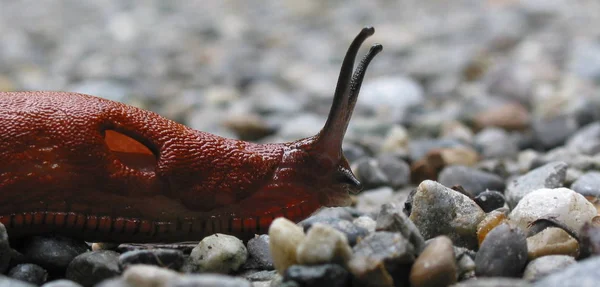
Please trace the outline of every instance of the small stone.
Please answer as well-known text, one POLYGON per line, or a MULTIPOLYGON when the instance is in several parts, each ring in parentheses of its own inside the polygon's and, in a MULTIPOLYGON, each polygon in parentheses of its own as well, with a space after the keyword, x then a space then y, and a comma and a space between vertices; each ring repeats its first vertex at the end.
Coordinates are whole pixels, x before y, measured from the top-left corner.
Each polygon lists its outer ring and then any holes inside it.
POLYGON ((518 277, 527 262, 527 243, 525 233, 518 227, 512 227, 508 224, 503 224, 498 226, 488 233, 481 245, 475 259, 476 267, 476 275, 484 277, 518 277))
POLYGON ((360 181, 363 185, 365 189, 370 189, 382 186, 388 184, 388 178, 384 172, 380 168, 377 161, 373 158, 365 157, 360 159, 355 163, 353 165, 353 170, 360 181))
POLYGON ((94 242, 96 243, 92 243, 91 249, 93 250, 91 251, 104 250, 116 250, 119 246, 121 244, 117 243, 98 242, 94 242))
POLYGON ((349 273, 342 266, 334 264, 326 264, 322 265, 308 266, 294 265, 288 268, 284 274, 283 282, 292 281, 299 283, 300 286, 320 286, 343 287, 347 286, 350 281, 349 273))
POLYGON ((581 195, 567 188, 560 188, 550 189, 542 188, 527 194, 512 211, 509 215, 509 219, 514 222, 521 228, 525 230, 529 229, 530 224, 541 219, 551 219, 559 223, 566 228, 574 232, 578 232, 586 222, 590 222, 597 212, 594 206, 581 195))
POLYGON ((8 276, 12 278, 31 283, 39 286, 46 282, 48 275, 47 271, 41 267, 37 265, 33 264, 19 264, 11 269, 8 273, 8 276))
POLYGON ((277 274, 277 270, 263 270, 259 271, 253 270, 248 270, 248 271, 241 274, 236 275, 244 278, 252 282, 271 281, 281 276, 277 274))
POLYGON ((600 281, 600 273, 597 271, 600 270, 600 257, 591 257, 571 265, 559 271, 547 276, 536 282, 533 286, 536 287, 595 287, 600 281))
POLYGON ((473 200, 481 207, 484 212, 490 212, 499 208, 503 207, 505 203, 505 199, 503 194, 497 191, 487 190, 477 195, 473 200))
POLYGON ((520 279, 501 277, 493 278, 475 278, 457 283, 451 286, 453 287, 531 287, 528 281, 520 279))
POLYGON ((489 232, 499 225, 506 222, 506 210, 495 210, 488 213, 482 221, 478 224, 477 231, 478 242, 480 246, 489 232))
POLYGON ((592 255, 596 255, 600 254, 600 217, 597 216, 593 219, 591 224, 584 224, 579 237, 580 249, 580 254, 582 258, 584 258, 592 255))
POLYGON ((476 195, 487 190, 494 190, 503 191, 505 188, 504 180, 500 176, 473 168, 457 165, 452 165, 444 168, 440 173, 438 178, 439 182, 447 187, 451 187, 456 185, 460 185, 466 190, 470 192, 474 195, 476 195))
POLYGON ((180 276, 179 274, 171 270, 166 268, 162 268, 154 265, 145 265, 139 264, 137 265, 130 265, 124 272, 122 278, 126 284, 133 286, 149 286, 147 287, 156 286, 156 287, 163 286, 170 286, 169 283, 177 280, 180 276))
POLYGON ((523 279, 531 281, 536 281, 548 275, 553 274, 559 272, 568 266, 576 263, 576 261, 573 257, 565 255, 549 255, 540 257, 530 261, 526 267, 523 275, 523 279))
POLYGON ((416 139, 409 142, 410 161, 415 162, 422 159, 429 153, 432 151, 447 148, 464 147, 464 144, 457 140, 451 139, 416 139))
POLYGON ((192 251, 188 259, 185 263, 183 269, 187 273, 200 273, 209 272, 226 274, 236 271, 246 262, 248 255, 247 250, 242 241, 234 236, 217 233, 204 238, 192 251))
POLYGON ((423 287, 448 286, 457 282, 457 269, 452 242, 447 236, 440 236, 435 238, 431 239, 423 251, 415 261, 411 269, 410 278, 411 286, 416 287, 423 287))
POLYGON ((52 273, 63 273, 71 261, 77 256, 89 250, 88 245, 83 241, 61 236, 35 236, 26 240, 21 250, 28 260, 28 261, 39 265, 52 273))
POLYGON ((337 263, 345 266, 352 254, 352 250, 348 244, 346 236, 341 232, 327 225, 319 223, 315 223, 310 229, 306 235, 305 239, 298 245, 296 255, 298 263, 308 265, 313 265, 329 263, 337 263))
POLYGON ((273 262, 269 248, 269 236, 265 234, 256 236, 248 241, 247 248, 249 255, 248 259, 242 268, 247 269, 272 270, 274 269, 273 262))
POLYGON ((355 219, 354 219, 352 223, 357 227, 366 229, 368 233, 371 233, 375 231, 376 227, 376 221, 371 218, 372 217, 366 216, 361 216, 355 219))
POLYGON ((39 285, 37 285, 31 284, 27 282, 21 280, 15 279, 2 275, 0 275, 0 286, 15 287, 35 287, 39 285))
POLYGON ((566 176, 567 164, 563 162, 552 162, 537 168, 515 179, 508 184, 505 191, 506 200, 510 208, 514 208, 523 197, 529 193, 542 188, 557 188, 563 186, 566 176))
POLYGON ((593 122, 583 127, 572 136, 567 142, 566 146, 570 149, 586 155, 590 155, 597 154, 600 150, 600 122, 593 122))
POLYGON ((414 247, 401 233, 379 231, 370 234, 359 242, 353 248, 353 256, 348 265, 351 272, 355 278, 357 286, 390 286, 403 284, 402 282, 407 281, 410 268, 416 256, 416 251, 414 247))
MULTIPOLYGON (((457 255, 456 265, 457 265, 458 280, 460 281, 467 280, 470 278, 474 278, 475 277, 475 273, 476 265, 473 258, 474 257, 464 254, 461 256, 462 255, 457 255)), ((456 251, 455 254, 456 256, 456 251)))
POLYGON ((120 255, 119 260, 119 266, 122 271, 130 265, 137 264, 156 265, 155 266, 163 267, 175 270, 179 270, 183 265, 184 260, 182 251, 170 249, 148 249, 146 250, 139 250, 126 252, 120 255))
POLYGON ((562 229, 554 227, 549 227, 534 235, 528 238, 527 239, 529 261, 543 256, 552 255, 566 255, 577 258, 579 255, 579 242, 562 229))
POLYGON ((119 253, 107 250, 100 250, 98 251, 93 251, 84 253, 79 255, 73 259, 67 268, 65 277, 84 286, 92 286, 106 279, 120 275, 120 271, 118 264, 119 253))
POLYGON ((276 218, 271 224, 269 228, 270 250, 275 268, 282 275, 288 267, 298 263, 296 254, 297 246, 304 240, 305 236, 303 229, 289 220, 284 218, 276 218))
POLYGON ((11 250, 10 246, 7 232, 5 227, 1 222, 0 225, 0 274, 4 274, 7 270, 9 266, 11 259, 11 250))
POLYGON ((245 279, 236 277, 219 274, 188 274, 170 282, 167 286, 178 287, 196 287, 200 286, 205 287, 252 287, 252 283, 245 279))
POLYGON ((380 170, 385 176, 387 178, 386 185, 390 186, 393 188, 399 188, 408 185, 410 182, 410 166, 404 161, 393 154, 388 154, 384 153, 379 155, 376 159, 380 170))
POLYGON ((600 198, 600 171, 591 171, 586 173, 581 176, 571 185, 571 189, 585 196, 590 196, 600 198))
POLYGON ((518 143, 516 139, 505 131, 497 128, 485 128, 475 135, 474 141, 474 145, 484 158, 508 158, 516 156, 519 150, 518 143))
POLYGON ((426 180, 419 185, 415 194, 412 200, 412 207, 410 218, 418 228, 424 238, 427 239, 442 235, 446 235, 451 238, 455 245, 475 249, 477 246, 477 226, 482 219, 486 216, 483 210, 473 201, 466 196, 462 194, 433 181, 426 180))
POLYGON ((369 213, 378 212, 381 205, 390 202, 393 195, 393 189, 389 187, 381 187, 376 189, 368 190, 361 192, 357 197, 357 201, 356 208, 360 211, 365 213, 369 213))
POLYGON ((82 287, 81 285, 77 283, 70 280, 64 279, 58 279, 60 280, 56 280, 48 282, 42 285, 42 287, 82 287))
POLYGON ((440 135, 441 138, 445 138, 459 140, 465 143, 472 143, 473 139, 473 133, 471 129, 462 123, 458 121, 449 121, 442 124, 440 135))
POLYGON ((383 204, 380 212, 377 217, 376 226, 376 230, 379 231, 400 232, 405 238, 408 238, 411 243, 416 249, 417 253, 420 253, 425 247, 425 241, 419 230, 415 225, 398 206, 391 203, 383 204))
POLYGON ((325 224, 330 226, 343 233, 346 237, 350 245, 354 246, 359 238, 365 237, 368 233, 368 231, 353 224, 351 221, 339 219, 334 217, 326 217, 317 215, 309 218, 297 224, 303 227, 305 232, 307 232, 311 229, 314 224, 319 223, 325 224))
POLYGON ((575 118, 567 116, 559 116, 548 119, 539 119, 534 121, 532 127, 533 132, 538 144, 544 149, 550 149, 558 146, 564 144, 565 140, 571 136, 577 129, 577 123, 575 118))
POLYGON ((496 106, 492 108, 482 111, 475 116, 474 121, 476 128, 481 129, 488 127, 495 127, 510 131, 518 131, 523 130, 529 127, 530 119, 529 111, 522 105, 516 102, 512 102, 500 106, 496 106))

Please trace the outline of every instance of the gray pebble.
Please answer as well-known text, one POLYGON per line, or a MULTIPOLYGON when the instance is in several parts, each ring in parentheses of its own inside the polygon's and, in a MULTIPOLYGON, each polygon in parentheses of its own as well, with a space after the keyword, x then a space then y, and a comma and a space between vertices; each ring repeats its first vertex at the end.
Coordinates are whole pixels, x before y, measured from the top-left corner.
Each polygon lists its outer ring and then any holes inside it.
POLYGON ((376 230, 379 231, 400 232, 405 238, 408 238, 411 243, 416 249, 417 253, 419 253, 425 248, 425 241, 419 230, 415 225, 398 206, 390 203, 383 205, 376 221, 376 230))
POLYGON ((376 159, 378 163, 380 169, 387 178, 387 185, 388 185, 394 188, 399 188, 408 185, 410 182, 410 166, 403 160, 397 157, 396 155, 384 153, 379 155, 376 159))
POLYGON ((279 276, 276 270, 263 270, 259 271, 253 270, 248 270, 248 271, 238 275, 252 282, 269 281, 273 280, 274 279, 279 276))
POLYGON ((247 248, 249 256, 246 262, 242 268, 245 269, 273 270, 274 268, 273 262, 271 256, 269 246, 269 235, 263 234, 249 240, 247 244, 247 248))
POLYGON ((147 249, 143 250, 139 250, 126 252, 120 255, 118 263, 121 270, 126 269, 129 265, 138 264, 154 265, 175 270, 179 270, 183 265, 184 259, 182 251, 170 249, 147 249))
POLYGON ((490 231, 485 238, 480 247, 475 259, 476 269, 476 275, 484 277, 518 277, 521 273, 527 261, 527 243, 525 233, 518 227, 512 227, 507 224, 501 224, 490 231))
POLYGON ((537 168, 513 180, 507 185, 505 193, 506 200, 510 208, 514 208, 523 197, 532 191, 543 188, 555 188, 562 187, 566 178, 567 163, 562 162, 552 162, 537 168))
POLYGON ((446 166, 440 173, 438 180, 439 182, 447 187, 451 187, 456 185, 460 185, 466 190, 475 196, 487 190, 494 190, 503 191, 505 187, 504 179, 495 174, 483 171, 471 167, 456 165, 446 166))
POLYGON ((576 263, 575 258, 565 255, 550 255, 537 258, 529 262, 526 267, 523 275, 523 279, 531 281, 535 281, 540 279, 548 275, 559 272, 566 267, 576 263))
POLYGON ((0 224, 0 274, 4 274, 7 270, 9 266, 9 264, 11 260, 11 250, 10 246, 7 232, 5 227, 1 222, 0 224))
POLYGON ((65 277, 86 287, 88 286, 92 286, 106 279, 120 275, 120 270, 118 265, 119 253, 108 250, 99 250, 97 251, 93 251, 81 254, 73 259, 67 268, 66 275, 65 277))
POLYGON ((515 138, 505 131, 501 129, 492 127, 493 128, 485 128, 475 135, 474 140, 475 146, 484 158, 508 158, 516 156, 519 150, 518 142, 516 138, 515 138))
POLYGON ((475 249, 477 246, 477 238, 476 234, 477 226, 481 220, 485 217, 484 211, 472 200, 466 196, 456 191, 446 187, 434 181, 426 180, 419 185, 412 199, 412 205, 410 218, 418 228, 425 239, 432 238, 441 235, 446 235, 451 238, 455 245, 475 249))
POLYGON ((571 189, 585 196, 591 196, 600 197, 600 171, 591 171, 586 173, 581 176, 571 185, 571 189))
POLYGON ((600 122, 595 122, 587 125, 583 127, 574 134, 567 142, 566 146, 570 149, 574 150, 580 153, 588 155, 592 155, 597 154, 600 150, 600 122))
POLYGON ((369 233, 367 229, 354 225, 351 221, 328 217, 320 216, 312 216, 298 223, 299 226, 303 227, 305 234, 311 228, 313 224, 318 223, 322 223, 330 226, 345 234, 350 245, 351 246, 355 245, 359 238, 365 237, 369 233))
POLYGON ((26 257, 28 261, 39 265, 52 273, 64 273, 64 272, 71 261, 77 256, 89 250, 88 245, 83 241, 61 236, 35 236, 26 240, 21 250, 26 257))
POLYGON ((341 266, 336 264, 324 264, 322 265, 305 266, 301 265, 293 265, 286 270, 283 276, 283 282, 292 281, 299 283, 300 286, 320 286, 343 287, 348 285, 350 278, 348 271, 341 266))
POLYGON ((416 139, 410 141, 408 146, 409 150, 409 157, 411 162, 417 161, 421 159, 428 153, 433 150, 444 148, 448 148, 460 146, 464 146, 460 141, 453 139, 416 139))
POLYGON ((48 274, 46 270, 39 266, 35 264, 31 264, 20 264, 12 268, 8 273, 9 277, 27 282, 37 285, 42 285, 47 280, 48 274))
POLYGON ((600 273, 597 271, 600 270, 600 257, 592 257, 587 259, 580 261, 552 274, 545 277, 535 283, 534 287, 596 287, 600 281, 600 273))
POLYGON ((356 162, 353 166, 353 170, 355 171, 357 177, 365 189, 370 189, 382 186, 388 184, 388 178, 378 164, 378 162, 376 159, 368 157, 363 157, 356 162))
POLYGON ((2 275, 0 275, 0 286, 3 287, 32 287, 39 286, 21 280, 15 279, 2 275))
POLYGON ((193 275, 186 275, 180 278, 175 280, 169 284, 169 286, 176 287, 195 287, 199 286, 206 287, 252 287, 252 283, 245 279, 226 275, 216 274, 195 274, 193 275))
POLYGON ((456 284, 452 285, 452 287, 528 287, 532 286, 528 281, 520 279, 499 277, 497 278, 476 278, 460 282, 456 284))
POLYGON ((537 144, 543 149, 548 149, 556 147, 563 144, 577 129, 577 122, 573 117, 565 116, 559 116, 548 119, 539 119, 534 121, 532 127, 534 136, 535 136, 537 144))
POLYGON ((497 191, 487 190, 477 195, 474 200, 486 213, 502 207, 504 206, 505 202, 505 198, 503 194, 497 191))
POLYGON ((65 279, 59 279, 57 280, 51 281, 46 283, 41 286, 43 287, 82 287, 81 285, 73 281, 65 279))

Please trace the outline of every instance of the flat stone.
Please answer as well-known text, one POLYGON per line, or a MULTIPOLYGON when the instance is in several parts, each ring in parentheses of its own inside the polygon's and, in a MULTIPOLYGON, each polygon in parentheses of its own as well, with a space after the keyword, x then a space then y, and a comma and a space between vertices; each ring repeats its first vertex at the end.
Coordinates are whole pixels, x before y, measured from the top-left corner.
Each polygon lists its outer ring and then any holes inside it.
POLYGON ((447 187, 452 187, 458 184, 475 196, 487 190, 491 190, 504 191, 505 187, 504 179, 497 175, 474 168, 457 165, 453 165, 447 166, 440 172, 438 179, 439 182, 447 187))

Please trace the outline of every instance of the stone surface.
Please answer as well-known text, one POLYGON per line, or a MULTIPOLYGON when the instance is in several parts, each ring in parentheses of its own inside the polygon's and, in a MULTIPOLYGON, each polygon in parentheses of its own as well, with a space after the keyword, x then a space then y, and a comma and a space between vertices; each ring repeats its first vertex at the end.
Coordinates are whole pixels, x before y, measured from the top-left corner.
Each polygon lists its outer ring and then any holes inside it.
POLYGON ((600 122, 594 122, 585 126, 576 132, 567 142, 566 146, 569 148, 586 155, 592 155, 600 152, 600 122))
POLYGON ((319 215, 317 215, 302 221, 298 224, 303 227, 305 232, 307 232, 311 229, 314 224, 319 223, 328 225, 341 232, 347 237, 348 243, 352 246, 356 244, 357 240, 366 236, 369 232, 365 229, 354 225, 351 221, 337 218, 335 217, 330 217, 319 215))
POLYGON ((512 227, 508 224, 501 224, 489 232, 483 241, 475 258, 476 270, 477 276, 486 277, 518 277, 527 263, 527 243, 525 233, 518 227, 512 227))
POLYGON ((553 189, 539 189, 526 195, 512 211, 509 216, 509 219, 517 223, 522 229, 527 230, 530 224, 540 219, 549 219, 558 222, 564 226, 574 232, 578 232, 586 222, 590 222, 597 212, 595 207, 581 195, 567 188, 557 188, 553 189))
POLYGON ((521 199, 529 193, 542 188, 557 188, 563 186, 566 176, 567 165, 563 162, 552 162, 537 168, 519 177, 508 183, 505 193, 507 204, 508 202, 509 207, 514 208, 521 199))
POLYGON ((528 252, 529 261, 543 256, 552 255, 566 255, 577 258, 580 252, 579 242, 562 229, 554 227, 548 227, 540 232, 527 238, 528 252))
POLYGON ((376 221, 376 230, 379 231, 400 232, 405 238, 407 238, 416 249, 417 253, 420 253, 425 247, 425 241, 419 230, 415 225, 402 211, 398 206, 392 203, 383 204, 376 221))
POLYGON ((592 257, 571 265, 559 271, 547 276, 537 282, 532 286, 537 287, 589 287, 596 286, 600 280, 600 275, 597 271, 600 267, 600 257, 592 257))
POLYGON ((452 187, 458 184, 475 196, 487 190, 491 190, 504 191, 505 187, 504 179, 497 175, 466 166, 452 165, 444 168, 440 173, 438 179, 439 182, 447 187, 452 187))
POLYGON ((77 283, 70 280, 64 279, 58 279, 60 280, 56 280, 48 282, 42 285, 42 287, 81 287, 81 285, 77 283))
POLYGON ((88 246, 84 241, 76 240, 71 238, 59 236, 34 236, 24 242, 24 246, 20 249, 30 262, 37 264, 51 272, 62 273, 73 259, 77 256, 89 250, 88 246))
POLYGON ((485 214, 477 204, 466 196, 442 185, 436 182, 427 180, 423 182, 418 186, 417 191, 413 197, 411 214, 410 218, 418 228, 425 239, 432 238, 441 235, 446 235, 451 238, 455 245, 471 248, 477 248, 477 226, 481 220, 485 217, 485 214))
POLYGON ((576 261, 573 257, 565 255, 547 255, 535 259, 529 262, 526 267, 523 275, 523 279, 531 281, 539 280, 548 275, 554 274, 559 272, 568 266, 576 263, 576 261))
POLYGON ((11 258, 11 250, 7 232, 5 227, 1 222, 0 224, 0 274, 4 274, 7 270, 8 269, 11 258))
POLYGON ((180 276, 179 274, 169 269, 165 268, 161 268, 155 265, 148 265, 138 264, 136 265, 130 265, 124 272, 122 278, 125 284, 127 284, 130 286, 170 286, 174 282, 178 280, 180 276))
POLYGON ((163 267, 175 270, 179 270, 183 265, 184 261, 183 252, 171 249, 150 249, 146 250, 141 250, 125 252, 119 256, 119 266, 121 270, 126 269, 129 265, 138 264, 154 265, 156 266, 163 267))
POLYGON ((32 284, 21 280, 15 279, 2 275, 0 275, 0 286, 15 287, 34 287, 39 285, 32 284))
POLYGON ((372 218, 368 216, 361 216, 355 219, 354 219, 352 223, 358 227, 365 229, 369 233, 371 233, 375 231, 376 227, 376 221, 372 218))
POLYGON ((246 262, 243 267, 245 269, 251 269, 272 270, 274 269, 273 260, 269 248, 269 235, 263 234, 249 240, 247 244, 247 248, 249 256, 246 262))
POLYGON ((571 185, 571 189, 585 196, 600 197, 600 171, 589 171, 581 176, 571 185))
POLYGON ((350 279, 348 271, 339 265, 333 264, 325 264, 323 265, 306 266, 298 265, 293 265, 286 270, 283 277, 283 283, 290 281, 296 282, 301 286, 322 286, 341 287, 348 286, 350 279))
POLYGON ((98 251, 93 251, 84 253, 79 255, 73 259, 67 268, 66 275, 65 277, 86 287, 88 286, 92 286, 106 279, 120 275, 118 264, 119 253, 107 250, 100 250, 98 251))
POLYGON ((477 234, 479 246, 481 246, 481 244, 489 232, 499 225, 506 222, 507 217, 506 210, 494 210, 494 211, 487 213, 485 217, 478 225, 477 230, 477 234))
POLYGON ((529 287, 531 286, 528 281, 520 279, 499 277, 497 278, 476 278, 465 281, 460 282, 451 286, 455 287, 529 287))
POLYGON ((190 273, 202 273, 207 272, 227 274, 236 271, 246 262, 248 255, 247 249, 241 240, 233 236, 218 233, 204 238, 192 251, 189 257, 186 261, 183 267, 183 271, 190 273))
POLYGON ((497 191, 487 190, 475 196, 474 201, 481 207, 484 212, 490 212, 496 209, 503 207, 505 203, 505 198, 503 194, 497 191))
POLYGON ((29 264, 20 264, 14 267, 8 272, 8 276, 15 279, 31 283, 39 286, 46 282, 48 275, 47 271, 41 267, 37 265, 27 263, 29 264))
POLYGON ((325 224, 315 223, 307 233, 305 238, 298 246, 296 252, 297 260, 299 264, 308 265, 315 265, 329 263, 336 263, 345 266, 352 255, 352 250, 348 244, 346 236, 341 232, 325 224))
POLYGON ((411 286, 416 287, 424 287, 447 286, 453 284, 457 281, 457 269, 452 242, 447 236, 440 236, 430 240, 426 247, 415 261, 411 269, 410 278, 411 286))
POLYGON ((275 268, 281 275, 290 266, 297 264, 296 250, 298 245, 304 240, 305 236, 303 229, 292 222, 284 218, 277 218, 272 223, 269 228, 270 248, 270 252, 272 256, 275 268))
POLYGON ((179 287, 194 287, 198 286, 209 287, 252 287, 252 283, 245 279, 236 277, 219 274, 196 274, 192 275, 187 275, 182 277, 178 279, 173 282, 170 282, 168 286, 179 287))

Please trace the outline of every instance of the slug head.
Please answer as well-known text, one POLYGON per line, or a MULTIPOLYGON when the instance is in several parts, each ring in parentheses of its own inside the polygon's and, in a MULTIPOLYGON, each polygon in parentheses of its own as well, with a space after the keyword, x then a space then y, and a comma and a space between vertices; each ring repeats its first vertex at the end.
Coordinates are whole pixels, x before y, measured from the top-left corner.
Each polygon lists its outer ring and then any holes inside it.
MULTIPOLYGON (((353 72, 354 62, 361 44, 370 36, 374 34, 374 28, 368 27, 362 29, 353 41, 348 50, 343 61, 334 96, 334 100, 325 125, 317 135, 294 142, 286 144, 282 161, 275 173, 273 183, 278 186, 283 184, 290 188, 301 186, 304 193, 310 194, 317 199, 319 205, 328 206, 344 206, 350 203, 349 193, 356 194, 362 189, 361 184, 352 172, 347 161, 342 152, 342 143, 368 66, 371 61, 383 48, 380 44, 373 45, 353 72)), ((292 194, 296 192, 292 190, 287 191, 292 194)), ((293 196, 300 196, 298 193, 293 196)))

